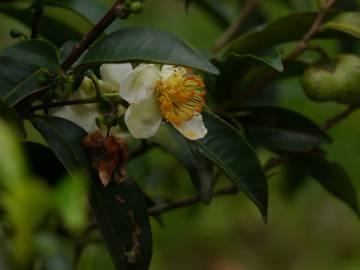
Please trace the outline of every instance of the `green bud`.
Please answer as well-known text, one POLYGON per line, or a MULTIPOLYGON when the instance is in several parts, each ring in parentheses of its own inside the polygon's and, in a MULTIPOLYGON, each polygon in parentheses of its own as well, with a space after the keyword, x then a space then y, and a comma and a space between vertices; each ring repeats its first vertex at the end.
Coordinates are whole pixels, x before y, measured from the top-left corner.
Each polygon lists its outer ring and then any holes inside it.
POLYGON ((143 5, 140 1, 134 1, 133 3, 132 1, 130 8, 132 13, 136 14, 140 14, 143 10, 144 6, 143 5))
POLYGON ((104 121, 103 117, 96 117, 95 121, 96 123, 96 124, 100 130, 106 130, 107 128, 107 126, 104 121))
POLYGON ((18 38, 24 36, 24 33, 21 32, 17 30, 13 29, 11 30, 10 30, 9 34, 11 38, 18 38))

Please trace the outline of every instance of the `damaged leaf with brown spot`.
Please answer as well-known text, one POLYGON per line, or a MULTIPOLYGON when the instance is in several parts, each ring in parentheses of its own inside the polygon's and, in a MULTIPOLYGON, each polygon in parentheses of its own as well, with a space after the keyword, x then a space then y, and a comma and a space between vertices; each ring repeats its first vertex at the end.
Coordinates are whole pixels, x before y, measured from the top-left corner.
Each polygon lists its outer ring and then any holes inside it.
POLYGON ((88 135, 87 135, 83 141, 83 146, 87 148, 90 152, 91 156, 91 163, 93 168, 98 171, 99 177, 102 183, 105 187, 109 184, 112 178, 119 183, 123 180, 126 175, 125 167, 125 163, 128 158, 128 148, 125 140, 115 136, 108 136, 104 137, 100 131, 96 131, 88 135))

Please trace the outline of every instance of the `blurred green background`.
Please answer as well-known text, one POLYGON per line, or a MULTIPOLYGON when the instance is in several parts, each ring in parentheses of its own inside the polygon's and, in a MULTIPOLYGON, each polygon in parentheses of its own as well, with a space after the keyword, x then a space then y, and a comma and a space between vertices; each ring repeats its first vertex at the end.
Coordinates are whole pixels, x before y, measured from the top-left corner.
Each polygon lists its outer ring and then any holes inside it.
MULTIPOLYGON (((214 199, 211 205, 207 206, 200 205, 174 211, 163 216, 163 227, 153 221, 154 247, 152 270, 318 270, 360 270, 360 222, 351 210, 325 191, 316 182, 308 181, 292 197, 283 193, 284 180, 281 169, 270 180, 269 224, 264 224, 256 208, 242 195, 214 199)), ((223 30, 205 11, 193 4, 187 13, 182 0, 153 0, 145 2, 144 12, 123 22, 124 26, 142 25, 151 26, 174 32, 205 53, 212 45, 223 30)), ((152 195, 175 198, 196 194, 184 169, 169 155, 159 150, 153 150, 144 157, 129 163, 128 170, 146 189, 152 195)), ((360 142, 360 110, 330 131, 335 143, 327 147, 330 159, 335 160, 347 170, 359 191, 360 185, 360 168, 359 164, 360 142)), ((279 94, 278 105, 303 113, 320 124, 326 119, 345 108, 339 105, 314 103, 306 99, 301 89, 299 78, 291 78, 271 86, 279 94)), ((287 1, 263 0, 259 7, 265 20, 271 20, 296 10, 316 10, 316 1, 309 0, 287 1)), ((94 261, 81 262, 92 267, 87 269, 110 269, 109 259, 102 246, 94 245, 86 249, 86 255, 94 261), (95 259, 102 256, 100 262, 95 259)), ((9 30, 14 28, 26 32, 28 28, 5 16, 0 15, 0 50, 16 41, 9 37, 9 30)), ((48 12, 61 17, 85 32, 91 26, 81 18, 59 8, 49 8, 48 12)), ((223 0, 230 7, 226 11, 231 18, 235 17, 239 1, 223 0)), ((339 45, 332 41, 325 41, 326 49, 333 54, 339 51, 339 45)), ((292 44, 281 47, 286 51, 292 44)))

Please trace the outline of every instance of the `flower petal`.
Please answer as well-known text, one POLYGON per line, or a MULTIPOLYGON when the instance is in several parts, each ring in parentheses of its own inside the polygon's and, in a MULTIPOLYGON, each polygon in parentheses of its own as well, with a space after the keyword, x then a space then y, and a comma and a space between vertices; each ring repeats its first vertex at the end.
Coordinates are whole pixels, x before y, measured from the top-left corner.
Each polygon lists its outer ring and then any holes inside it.
POLYGON ((49 109, 49 115, 63 118, 75 123, 89 133, 93 132, 98 129, 97 124, 96 126, 95 118, 99 115, 97 109, 97 105, 91 104, 83 104, 81 105, 64 106, 62 107, 49 109))
POLYGON ((121 97, 130 103, 136 103, 148 98, 154 93, 156 81, 159 79, 158 70, 153 64, 141 64, 132 71, 127 74, 124 79, 121 87, 120 94, 121 97))
POLYGON ((160 72, 160 76, 163 81, 167 80, 171 75, 175 73, 176 69, 177 68, 173 65, 163 65, 160 72))
POLYGON ((132 70, 132 67, 130 63, 126 63, 124 64, 105 64, 101 65, 100 69, 101 79, 105 81, 111 83, 116 84, 118 88, 120 87, 125 76, 128 73, 132 70))
POLYGON ((125 114, 125 122, 128 128, 130 133, 136 138, 148 138, 154 135, 157 131, 161 123, 162 115, 159 109, 158 104, 156 98, 153 96, 138 103, 131 104, 128 108, 125 114))
POLYGON ((180 125, 174 125, 175 128, 185 137, 191 140, 195 140, 203 138, 207 134, 207 130, 204 124, 201 114, 196 114, 194 117, 180 125))

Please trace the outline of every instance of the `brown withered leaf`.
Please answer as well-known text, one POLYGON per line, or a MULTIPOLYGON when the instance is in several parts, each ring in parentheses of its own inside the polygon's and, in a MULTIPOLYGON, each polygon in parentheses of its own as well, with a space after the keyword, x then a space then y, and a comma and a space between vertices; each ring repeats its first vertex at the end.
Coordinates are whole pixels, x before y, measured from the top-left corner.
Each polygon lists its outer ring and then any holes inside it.
POLYGON ((126 142, 122 139, 118 137, 112 136, 108 136, 104 137, 100 131, 94 131, 96 132, 87 135, 83 141, 83 146, 90 150, 91 156, 91 163, 93 168, 97 170, 101 181, 104 186, 107 186, 112 179, 120 183, 126 175, 125 167, 125 163, 128 158, 128 148, 126 142))

